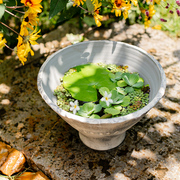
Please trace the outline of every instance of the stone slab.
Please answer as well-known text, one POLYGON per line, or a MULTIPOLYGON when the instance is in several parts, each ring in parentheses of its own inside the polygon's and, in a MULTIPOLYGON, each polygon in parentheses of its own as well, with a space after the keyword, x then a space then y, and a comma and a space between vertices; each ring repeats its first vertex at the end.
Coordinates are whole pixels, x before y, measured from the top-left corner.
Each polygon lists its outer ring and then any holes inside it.
POLYGON ((37 75, 40 67, 47 57, 51 53, 70 44, 66 36, 66 33, 80 34, 85 32, 78 30, 77 27, 71 26, 67 23, 47 35, 44 35, 36 49, 36 57, 33 58, 22 67, 15 56, 4 61, 0 66, 0 138, 5 142, 24 153, 33 168, 42 170, 49 178, 56 180, 72 180, 76 179, 89 180, 130 180, 134 179, 139 180, 148 180, 152 179, 159 180, 180 180, 180 140, 179 142, 180 133, 180 40, 171 38, 161 31, 150 29, 145 30, 143 26, 137 25, 127 26, 122 22, 114 23, 107 29, 100 28, 95 30, 90 30, 84 34, 87 40, 100 39, 106 39, 126 42, 140 47, 153 55, 161 64, 165 71, 167 79, 167 87, 165 97, 139 122, 127 131, 125 140, 121 145, 111 150, 105 151, 96 151, 87 147, 80 141, 78 132, 61 119, 42 99, 37 89, 37 75))

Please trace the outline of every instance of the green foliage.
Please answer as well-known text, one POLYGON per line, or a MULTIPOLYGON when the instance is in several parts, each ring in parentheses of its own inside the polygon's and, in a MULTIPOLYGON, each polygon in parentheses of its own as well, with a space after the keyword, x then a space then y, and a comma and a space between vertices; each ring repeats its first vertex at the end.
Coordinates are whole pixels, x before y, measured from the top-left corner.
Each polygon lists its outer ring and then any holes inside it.
POLYGON ((84 106, 81 106, 79 111, 78 112, 79 115, 85 117, 90 117, 91 115, 91 118, 94 117, 98 118, 96 117, 98 116, 93 113, 97 113, 101 111, 102 107, 100 104, 97 104, 97 105, 91 102, 90 103, 86 103, 82 105, 84 106))
POLYGON ((80 104, 79 109, 76 114, 83 117, 94 118, 100 118, 102 119, 111 117, 122 116, 133 112, 143 107, 148 103, 149 91, 149 85, 144 86, 144 80, 136 73, 131 73, 124 69, 126 68, 120 68, 120 70, 118 66, 111 65, 95 64, 89 63, 91 64, 86 64, 77 66, 72 68, 64 75, 61 86, 55 90, 55 94, 58 99, 58 106, 69 111, 70 107, 66 104, 71 101, 73 102, 79 100, 80 104), (119 84, 122 87, 118 87, 119 84))
POLYGON ((49 17, 50 19, 61 11, 66 7, 67 0, 51 0, 50 7, 49 17))
POLYGON ((4 4, 0 4, 0 20, 1 20, 4 14, 5 10, 5 5, 4 4))
POLYGON ((111 89, 115 88, 116 85, 109 79, 109 71, 106 70, 106 69, 94 64, 85 64, 87 65, 82 65, 74 67, 75 70, 76 68, 76 72, 73 73, 69 75, 69 74, 64 76, 63 79, 63 86, 71 93, 72 97, 78 100, 90 102, 88 101, 97 101, 98 97, 97 96, 97 89, 99 89, 101 87, 106 87, 111 90, 111 89))

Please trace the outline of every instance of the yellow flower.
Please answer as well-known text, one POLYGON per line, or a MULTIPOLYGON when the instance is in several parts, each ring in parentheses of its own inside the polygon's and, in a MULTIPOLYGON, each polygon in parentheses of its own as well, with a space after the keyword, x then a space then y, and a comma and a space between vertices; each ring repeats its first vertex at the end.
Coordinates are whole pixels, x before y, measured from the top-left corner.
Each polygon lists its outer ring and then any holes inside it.
POLYGON ((0 4, 3 4, 3 0, 0 0, 0 4))
POLYGON ((84 1, 86 0, 73 0, 74 3, 73 6, 79 5, 79 6, 84 4, 84 1))
POLYGON ((145 19, 145 21, 144 24, 146 30, 150 25, 151 21, 150 21, 149 17, 146 16, 145 19))
POLYGON ((32 29, 30 30, 34 30, 33 26, 37 26, 37 22, 39 22, 39 18, 37 18, 37 13, 32 13, 32 12, 28 10, 29 11, 26 11, 24 16, 23 19, 21 26, 20 34, 23 36, 27 36, 29 33, 27 28, 32 29))
POLYGON ((29 37, 28 35, 26 41, 27 39, 30 43, 31 44, 33 45, 38 44, 36 41, 41 35, 38 35, 38 32, 39 34, 41 30, 37 31, 36 32, 36 28, 30 35, 29 33, 29 37))
POLYGON ((27 59, 29 52, 30 52, 33 57, 34 53, 31 48, 30 45, 30 43, 28 42, 24 42, 23 38, 19 35, 18 38, 18 43, 16 48, 16 52, 19 59, 24 66, 24 62, 28 61, 27 60, 27 59))
POLYGON ((6 44, 7 42, 5 38, 3 40, 2 37, 3 39, 3 34, 1 32, 0 35, 0 49, 4 47, 5 46, 5 42, 6 44))
POLYGON ((32 29, 31 26, 37 26, 37 22, 39 22, 39 18, 37 18, 37 13, 32 13, 32 12, 28 10, 29 11, 26 11, 24 16, 23 19, 23 24, 26 26, 28 26, 28 28, 32 29))
POLYGON ((156 25, 151 28, 158 30, 161 30, 161 25, 156 25))
POLYGON ((124 9, 123 14, 124 19, 127 19, 128 18, 128 14, 129 14, 127 10, 125 10, 124 9))
POLYGON ((96 0, 93 1, 94 9, 94 14, 93 12, 95 22, 98 27, 101 26, 101 22, 103 18, 103 16, 101 15, 99 15, 99 10, 102 5, 101 3, 100 3, 96 0))
POLYGON ((128 10, 132 9, 131 8, 131 6, 130 2, 126 2, 125 0, 112 0, 113 4, 114 2, 113 8, 111 12, 114 12, 115 10, 115 16, 121 16, 121 12, 123 11, 124 12, 123 15, 125 19, 128 17, 128 10))
POLYGON ((32 12, 41 13, 42 9, 41 11, 42 6, 40 4, 42 0, 21 0, 21 4, 22 3, 26 6, 28 6, 30 11, 32 12))
POLYGON ((94 12, 94 16, 95 22, 98 27, 101 26, 101 23, 103 16, 98 14, 99 13, 94 12))
POLYGON ((154 0, 155 3, 160 4, 161 2, 161 0, 154 0))
POLYGON ((155 13, 156 11, 154 9, 154 5, 151 5, 150 3, 149 8, 149 16, 152 17, 155 13))
POLYGON ((137 0, 131 0, 135 7, 136 5, 137 7, 137 0))
POLYGON ((31 45, 33 45, 37 44, 36 40, 41 36, 37 34, 41 31, 40 30, 38 31, 34 30, 32 33, 27 36, 23 37, 20 34, 18 37, 18 43, 16 49, 17 47, 17 52, 16 50, 17 56, 20 58, 18 59, 22 62, 23 66, 25 61, 26 62, 27 60, 27 58, 28 56, 30 52, 31 56, 34 56, 34 53, 32 49, 31 50, 31 45))

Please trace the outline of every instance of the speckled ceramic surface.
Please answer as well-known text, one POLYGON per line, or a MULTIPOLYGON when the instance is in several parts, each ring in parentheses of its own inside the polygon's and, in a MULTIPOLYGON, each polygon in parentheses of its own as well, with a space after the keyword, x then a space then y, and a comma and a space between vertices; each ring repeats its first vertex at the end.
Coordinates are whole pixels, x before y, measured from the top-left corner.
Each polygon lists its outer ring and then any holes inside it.
POLYGON ((161 99, 165 92, 166 82, 165 75, 163 69, 159 63, 150 55, 138 47, 127 44, 120 42, 110 41, 106 41, 88 41, 69 46, 63 49, 58 51, 52 55, 45 61, 40 70, 38 74, 38 89, 42 97, 48 105, 68 123, 77 130, 79 131, 80 137, 84 144, 93 149, 100 150, 107 150, 115 147, 119 145, 123 140, 125 136, 125 132, 134 125, 161 99), (78 116, 67 112, 59 108, 56 104, 56 98, 53 94, 54 89, 60 84, 59 80, 69 68, 73 67, 77 65, 89 63, 90 62, 96 63, 101 62, 108 64, 112 64, 125 65, 129 66, 129 70, 132 72, 138 72, 145 81, 145 83, 150 85, 150 100, 149 104, 140 110, 128 115, 120 117, 115 118, 101 119, 91 119, 78 116))

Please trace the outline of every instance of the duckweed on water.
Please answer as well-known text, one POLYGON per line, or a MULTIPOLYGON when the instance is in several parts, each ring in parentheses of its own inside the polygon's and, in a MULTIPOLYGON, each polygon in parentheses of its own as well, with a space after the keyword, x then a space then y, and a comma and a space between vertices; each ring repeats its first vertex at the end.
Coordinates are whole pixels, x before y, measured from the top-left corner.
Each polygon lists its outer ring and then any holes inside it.
POLYGON ((130 73, 127 66, 119 66, 112 64, 108 65, 100 63, 96 64, 91 63, 89 64, 81 65, 71 68, 64 76, 60 81, 60 85, 54 90, 54 94, 57 98, 57 105, 61 108, 66 111, 71 112, 77 115, 90 118, 106 118, 122 116, 132 113, 142 108, 148 104, 150 90, 149 85, 144 85, 144 78, 140 77, 138 73, 130 73))

